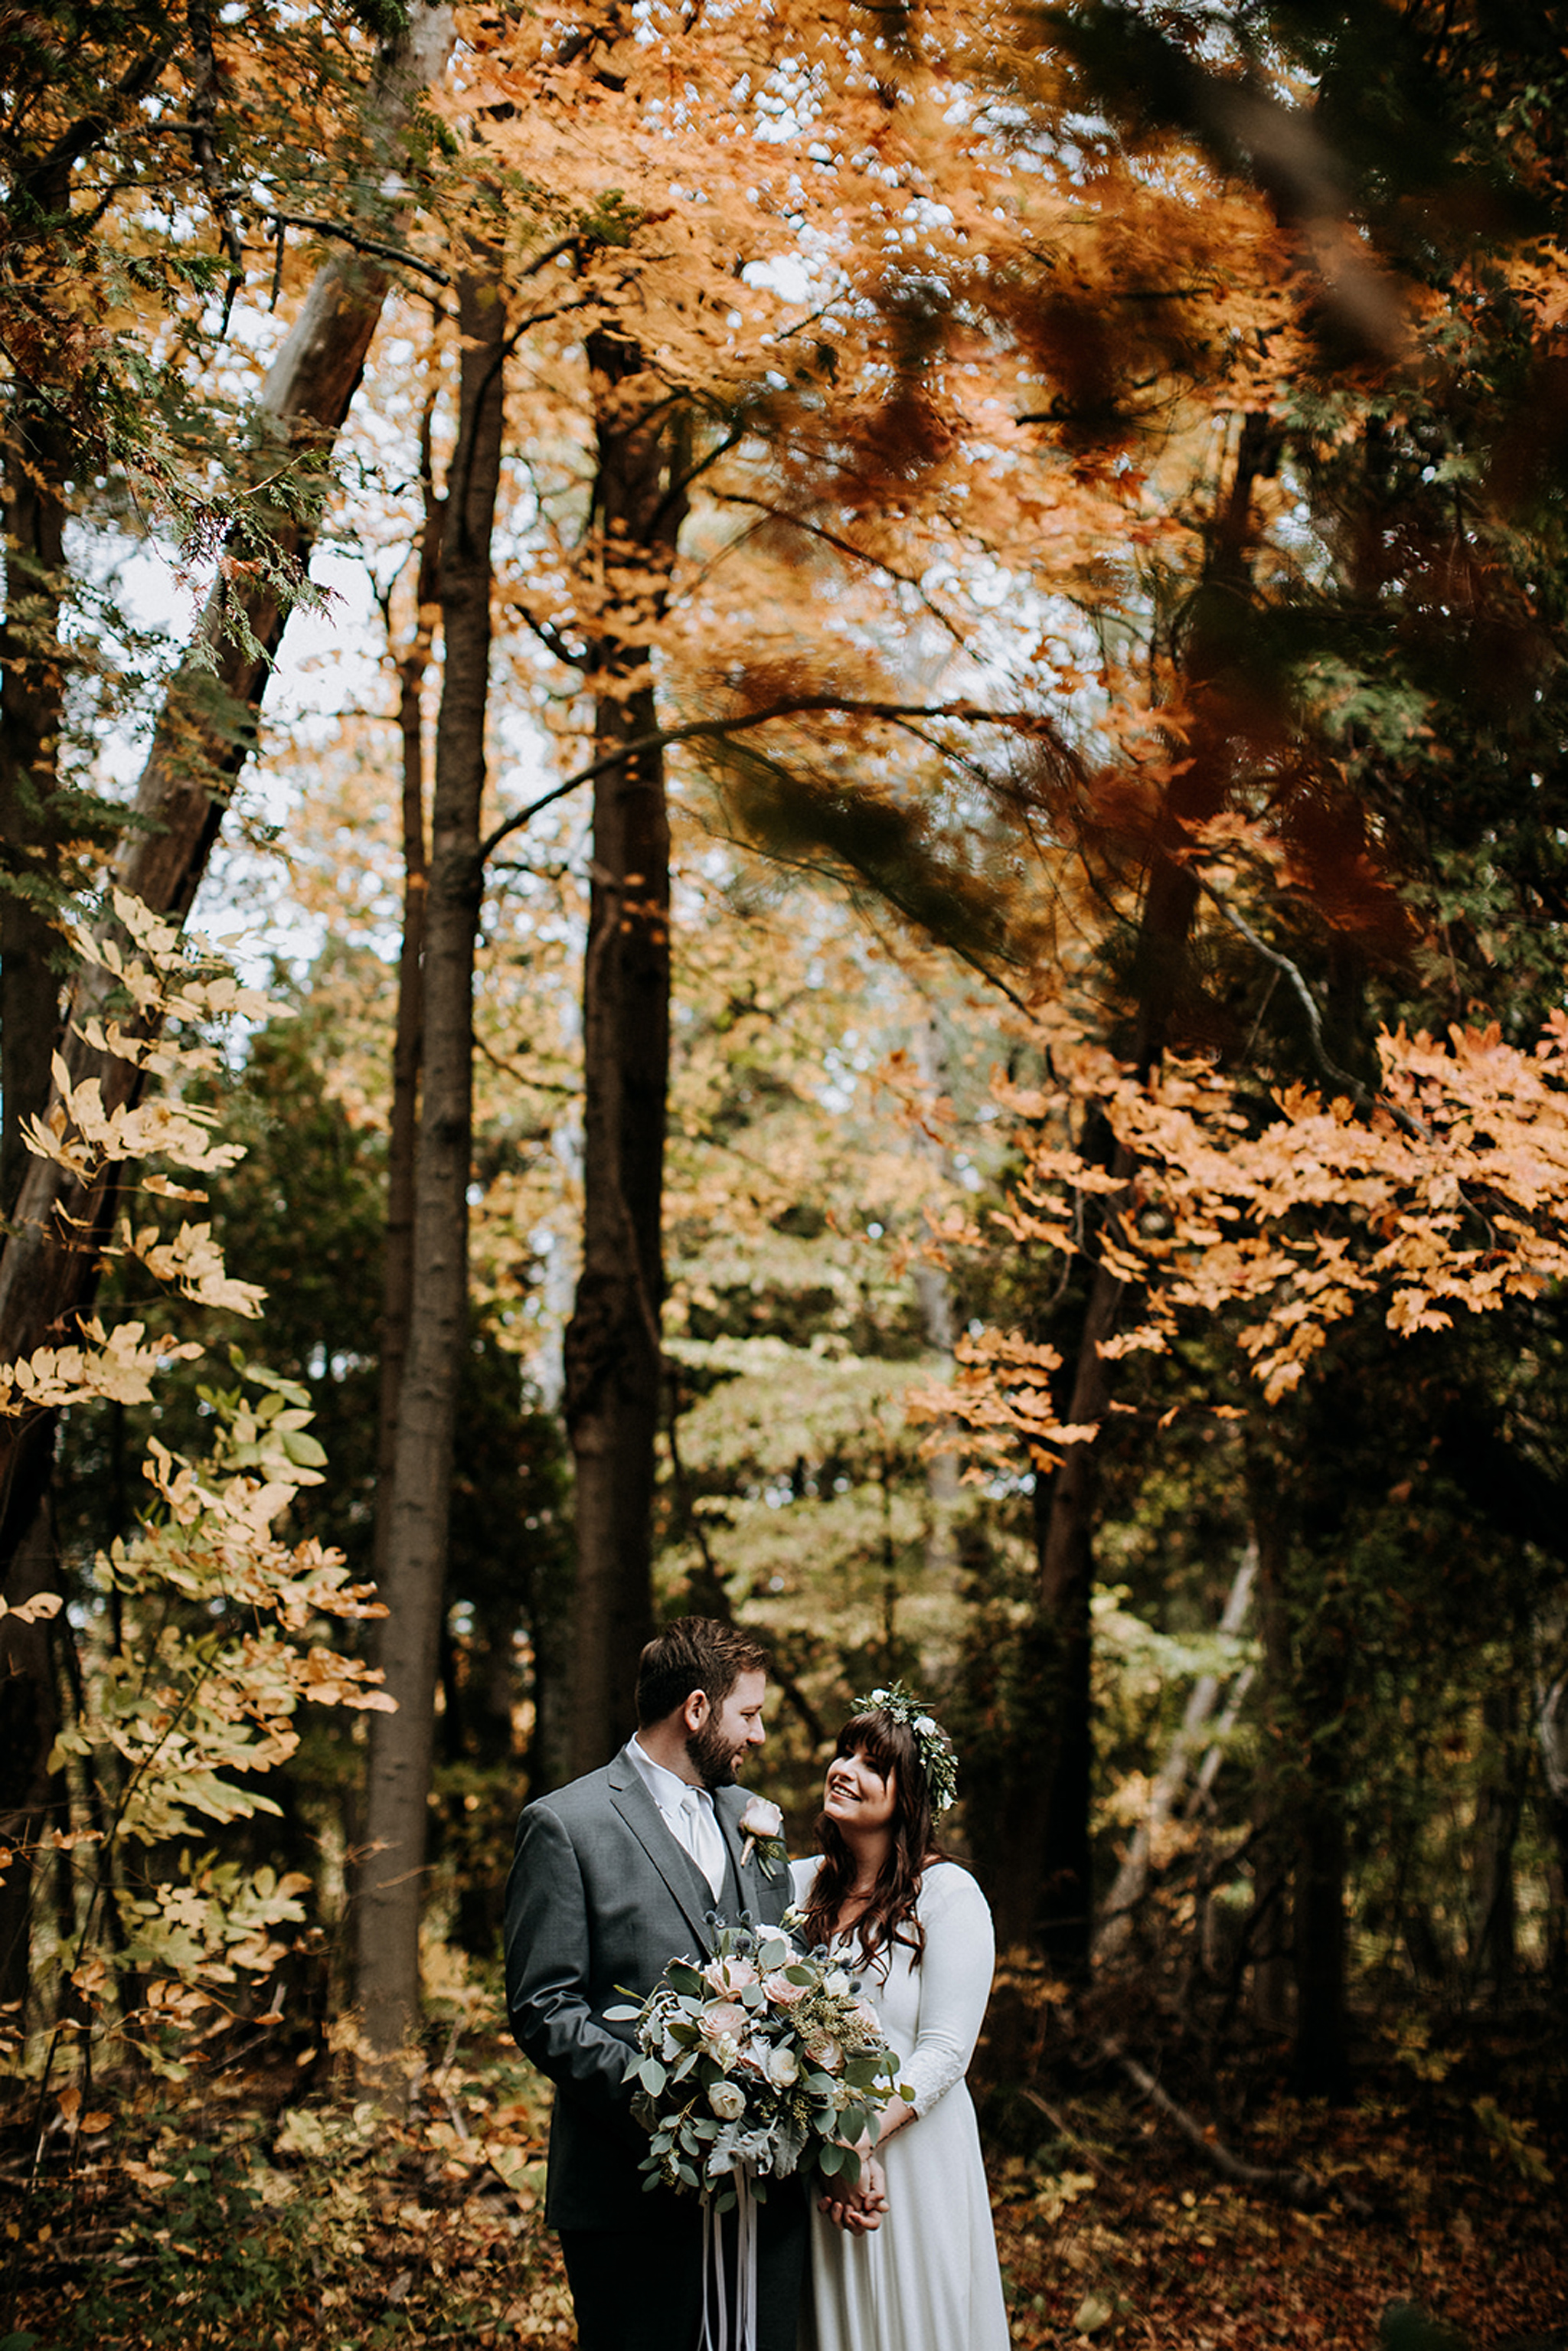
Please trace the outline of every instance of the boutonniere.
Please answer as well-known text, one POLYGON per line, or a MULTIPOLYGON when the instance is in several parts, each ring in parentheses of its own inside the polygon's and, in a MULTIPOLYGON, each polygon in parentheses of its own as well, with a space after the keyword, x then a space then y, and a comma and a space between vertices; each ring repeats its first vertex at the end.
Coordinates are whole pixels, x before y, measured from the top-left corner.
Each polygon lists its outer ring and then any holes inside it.
POLYGON ((786 1864, 787 1855, 782 1833, 783 1817, 779 1805, 754 1793, 748 1798, 737 1826, 745 1839, 741 1856, 743 1865, 750 1860, 755 1850, 764 1873, 771 1880, 786 1864))

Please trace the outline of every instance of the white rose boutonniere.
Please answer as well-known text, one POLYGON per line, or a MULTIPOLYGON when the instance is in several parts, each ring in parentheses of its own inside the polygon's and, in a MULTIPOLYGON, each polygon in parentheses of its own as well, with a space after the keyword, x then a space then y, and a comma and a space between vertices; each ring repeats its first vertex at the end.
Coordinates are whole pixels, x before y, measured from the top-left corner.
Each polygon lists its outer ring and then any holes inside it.
POLYGON ((785 1865, 787 1857, 782 1834, 783 1817, 779 1805, 756 1794, 749 1795, 738 1824, 745 1840, 742 1851, 742 1863, 749 1861, 755 1850, 765 1876, 772 1879, 785 1865))

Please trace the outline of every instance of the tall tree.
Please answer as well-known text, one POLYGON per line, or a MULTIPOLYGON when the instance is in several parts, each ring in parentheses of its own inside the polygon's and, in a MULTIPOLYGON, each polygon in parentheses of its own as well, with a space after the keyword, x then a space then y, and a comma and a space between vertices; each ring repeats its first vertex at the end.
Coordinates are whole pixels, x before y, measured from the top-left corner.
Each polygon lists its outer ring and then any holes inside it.
MULTIPOLYGON (((161 914, 185 918, 220 825, 228 788, 254 743, 254 722, 287 615, 287 564, 302 565, 309 545, 308 502, 265 517, 267 560, 221 570, 198 627, 198 653, 173 684, 113 864, 116 883, 161 914)), ((386 267, 354 253, 319 269, 256 404, 256 434, 268 464, 256 463, 252 480, 273 471, 319 473, 348 412, 391 281, 386 267)), ((0 1260, 0 1361, 12 1361, 68 1329, 90 1298, 99 1248, 113 1214, 113 1171, 89 1196, 55 1162, 32 1158, 24 1172, 0 1260)), ((453 37, 449 7, 422 5, 383 54, 365 102, 365 136, 371 152, 395 164, 422 96, 443 69, 453 37)), ((91 1040, 113 993, 111 974, 90 965, 74 977, 63 1020, 50 1024, 73 1084, 96 1079, 109 1111, 131 1099, 140 1081, 136 1068, 91 1040)), ((27 1524, 47 1462, 47 1429, 37 1420, 0 1428, 0 1559, 27 1524)), ((353 242, 382 241, 348 222, 344 232, 353 242)), ((46 1109, 16 1092, 17 1115, 46 1109)), ((34 766, 32 799, 41 798, 34 766)))
MULTIPOLYGON (((428 870, 423 690, 440 616, 440 561, 445 503, 435 487, 432 443, 434 401, 427 402, 419 434, 423 508, 414 568, 413 624, 406 641, 396 653, 401 778, 402 913, 389 1123, 386 1253, 379 1369, 375 1567, 378 1581, 384 1572, 390 1540, 397 1453, 398 1416, 413 1312, 415 1184, 423 1031, 423 986, 428 870)), ((382 604, 390 645, 393 630, 392 595, 382 604)))
MULTIPOLYGON (((408 166, 417 112, 453 45, 451 6, 415 0, 348 94, 349 133, 321 141, 349 190, 341 218, 320 223, 347 250, 319 270, 255 407, 246 455, 215 500, 199 486, 224 436, 184 381, 222 338, 246 271, 232 188, 276 182, 319 61, 295 51, 317 28, 264 10, 234 21, 193 5, 184 23, 144 5, 92 17, 84 40, 78 11, 39 12, 9 57, 15 75, 4 152, 24 259, 8 282, 7 512, 5 719, 0 788, 6 871, 0 874, 0 1079, 5 1093, 0 1301, 0 1364, 72 1340, 93 1296, 118 1194, 120 1164, 95 1155, 90 1173, 16 1151, 21 1120, 58 1111, 65 1092, 92 1081, 107 1115, 136 1100, 144 1078, 138 1056, 111 1048, 115 973, 88 960, 63 991, 57 961, 58 906, 79 876, 61 851, 119 832, 112 879, 154 912, 183 922, 205 867, 233 780, 254 745, 256 713, 308 548, 333 444, 359 381, 410 211, 408 166), (93 803, 65 764, 64 518, 71 498, 104 474, 128 480, 194 547, 218 552, 218 574, 190 661, 172 682, 131 811, 93 803), (171 155, 188 155, 191 214, 210 222, 212 252, 151 226, 167 220, 171 155), (95 314, 153 286, 159 295, 138 339, 99 333, 95 314), (258 59, 228 54, 258 37, 265 54, 254 78, 278 104, 220 116, 221 93, 249 89, 258 59), (216 328, 173 327, 193 300, 216 306, 216 328), (241 152, 220 161, 220 137, 241 152)), ((55 1439, 55 1414, 37 1409, 0 1419, 0 1582, 36 1582, 55 1439)), ((11 1654, 0 1697, 0 1740, 17 1791, 37 1786, 53 1700, 37 1646, 11 1654)))
POLYGON ((422 1085, 415 1167, 409 1334, 397 1408, 397 1451, 382 1591, 386 1611, 376 1652, 397 1711, 378 1718, 370 1745, 365 1857, 357 1907, 357 1996, 371 2048, 381 2054, 400 2051, 418 2020, 418 1944, 458 1383, 469 1327, 467 1223, 471 1167, 474 957, 484 879, 481 825, 486 770, 491 641, 492 537, 500 475, 507 316, 495 256, 476 253, 459 278, 459 325, 463 339, 457 424, 442 549, 440 593, 444 664, 436 746, 423 963, 422 1085))
POLYGON ((597 1768, 629 1732, 638 1654, 652 1631, 652 1506, 663 1382, 662 1340, 664 1164, 670 1033, 670 830, 648 632, 663 619, 688 492, 690 420, 636 344, 612 327, 590 337, 597 451, 591 558, 601 588, 586 668, 595 695, 592 883, 584 964, 584 1210, 581 1272, 565 1343, 565 1411, 574 1459, 578 1568, 574 1606, 573 1771, 597 1768))

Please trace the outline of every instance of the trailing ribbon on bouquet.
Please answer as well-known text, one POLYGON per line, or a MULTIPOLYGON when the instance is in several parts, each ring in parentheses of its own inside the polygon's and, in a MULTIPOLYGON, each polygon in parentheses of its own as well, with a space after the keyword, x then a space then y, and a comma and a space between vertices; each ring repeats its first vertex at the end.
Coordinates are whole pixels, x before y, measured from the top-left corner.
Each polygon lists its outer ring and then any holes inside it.
POLYGON ((742 2165, 730 2175, 736 2190, 737 2249, 734 2329, 730 2332, 728 2296, 723 2243, 723 2220, 712 2196, 704 2198, 704 2306, 700 2351, 756 2351, 758 2312, 758 2204, 752 2194, 750 2172, 742 2165))

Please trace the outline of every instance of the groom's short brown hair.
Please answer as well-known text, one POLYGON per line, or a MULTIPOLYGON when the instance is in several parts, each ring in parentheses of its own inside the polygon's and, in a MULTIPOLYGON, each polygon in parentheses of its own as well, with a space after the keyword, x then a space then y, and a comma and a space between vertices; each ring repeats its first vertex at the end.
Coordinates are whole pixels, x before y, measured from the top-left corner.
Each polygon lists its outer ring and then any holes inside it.
POLYGON ((768 1671, 769 1655, 755 1638, 737 1625, 719 1620, 694 1616, 677 1619, 664 1629, 642 1652, 635 1694, 639 1728, 647 1728, 676 1712, 695 1690, 703 1689, 715 1709, 722 1705, 743 1673, 768 1671))

